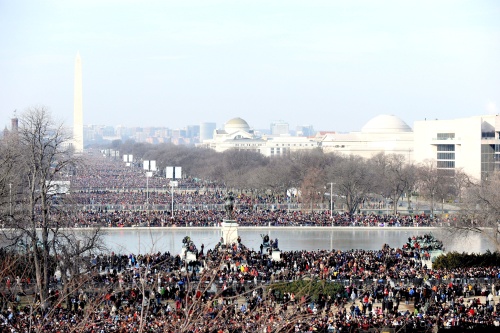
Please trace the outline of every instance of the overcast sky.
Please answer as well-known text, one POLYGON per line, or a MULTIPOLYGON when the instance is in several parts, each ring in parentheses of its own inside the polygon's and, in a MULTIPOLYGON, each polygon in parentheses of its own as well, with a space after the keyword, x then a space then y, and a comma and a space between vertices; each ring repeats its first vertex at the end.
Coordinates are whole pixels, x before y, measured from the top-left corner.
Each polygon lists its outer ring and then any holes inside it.
POLYGON ((227 1, 67 0, 0 0, 0 125, 9 124, 14 110, 22 111, 29 107, 46 106, 59 121, 72 125, 75 56, 80 51, 83 69, 84 124, 182 127, 209 121, 220 127, 230 118, 242 117, 255 129, 269 128, 270 122, 284 120, 293 128, 298 125, 313 125, 316 130, 357 131, 369 120, 378 114, 394 114, 413 127, 413 121, 427 119, 448 119, 500 112, 500 1, 422 0, 410 1, 398 0, 254 1, 234 0, 227 1))

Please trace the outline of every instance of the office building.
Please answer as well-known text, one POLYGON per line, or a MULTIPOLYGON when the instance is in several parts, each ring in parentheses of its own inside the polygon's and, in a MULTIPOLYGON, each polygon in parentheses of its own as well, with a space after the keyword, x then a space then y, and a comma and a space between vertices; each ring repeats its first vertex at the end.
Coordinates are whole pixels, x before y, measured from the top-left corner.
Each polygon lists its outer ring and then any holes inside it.
POLYGON ((461 170, 475 179, 487 179, 490 174, 500 171, 500 115, 483 115, 465 118, 446 120, 431 120, 415 121, 414 126, 414 153, 416 161, 424 161, 428 160, 435 161, 438 169, 451 171, 461 170))

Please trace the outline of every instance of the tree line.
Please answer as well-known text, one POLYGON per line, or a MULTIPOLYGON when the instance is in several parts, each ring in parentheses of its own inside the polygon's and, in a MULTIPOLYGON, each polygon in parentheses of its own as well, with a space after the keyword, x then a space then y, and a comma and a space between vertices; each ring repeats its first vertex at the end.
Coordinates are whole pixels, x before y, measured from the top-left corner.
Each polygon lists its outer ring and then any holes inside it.
POLYGON ((497 266, 500 262, 500 252, 495 252, 488 251, 484 253, 449 252, 449 253, 443 254, 437 257, 433 263, 433 269, 448 269, 450 270, 460 268, 464 269, 472 267, 488 267, 497 266))
POLYGON ((130 141, 121 142, 119 139, 110 146, 114 149, 119 150, 121 154, 133 154, 136 160, 156 160, 161 174, 166 166, 182 166, 183 174, 187 177, 200 179, 205 182, 219 184, 234 191, 243 191, 257 195, 269 194, 276 197, 290 196, 290 192, 301 195, 292 196, 292 200, 299 200, 311 208, 316 203, 329 201, 330 194, 334 195, 335 205, 343 205, 350 214, 356 213, 364 202, 371 201, 391 202, 393 213, 397 213, 398 203, 406 199, 411 208, 410 198, 415 195, 430 202, 432 214, 437 203, 460 201, 463 191, 471 180, 460 170, 451 173, 436 169, 436 163, 429 161, 419 164, 410 163, 403 155, 379 153, 371 158, 365 158, 358 156, 323 152, 321 148, 292 152, 282 156, 266 157, 258 152, 234 149, 221 152, 216 152, 210 149, 169 144, 161 144, 155 145, 130 141))

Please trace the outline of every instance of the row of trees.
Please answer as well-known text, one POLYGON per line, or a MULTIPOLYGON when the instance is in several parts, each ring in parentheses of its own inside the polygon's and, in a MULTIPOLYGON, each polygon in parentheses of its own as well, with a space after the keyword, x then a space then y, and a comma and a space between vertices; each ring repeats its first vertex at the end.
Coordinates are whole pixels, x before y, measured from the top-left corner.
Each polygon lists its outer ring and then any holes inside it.
POLYGON ((451 270, 455 269, 475 267, 490 267, 498 265, 500 261, 500 252, 494 252, 488 251, 482 254, 461 252, 463 253, 453 252, 441 255, 434 260, 433 264, 433 269, 444 269, 451 270))
POLYGON ((464 173, 457 171, 452 175, 438 170, 432 161, 417 165, 408 163, 403 155, 386 155, 381 153, 369 159, 353 155, 328 154, 319 149, 307 151, 293 152, 284 156, 268 158, 257 152, 245 150, 230 150, 220 153, 207 149, 179 146, 170 144, 152 145, 127 141, 126 143, 115 142, 113 147, 126 154, 130 153, 140 159, 156 160, 161 170, 167 165, 180 165, 187 176, 221 184, 234 190, 245 191, 255 194, 270 193, 275 196, 286 196, 289 189, 297 189, 300 194, 300 201, 311 206, 315 203, 327 200, 331 189, 336 196, 336 204, 343 203, 350 213, 356 212, 362 203, 369 198, 392 202, 393 212, 397 212, 398 202, 405 196, 408 200, 414 194, 418 194, 430 202, 432 211, 437 202, 447 202, 453 200, 461 200, 463 189, 471 182, 464 173))

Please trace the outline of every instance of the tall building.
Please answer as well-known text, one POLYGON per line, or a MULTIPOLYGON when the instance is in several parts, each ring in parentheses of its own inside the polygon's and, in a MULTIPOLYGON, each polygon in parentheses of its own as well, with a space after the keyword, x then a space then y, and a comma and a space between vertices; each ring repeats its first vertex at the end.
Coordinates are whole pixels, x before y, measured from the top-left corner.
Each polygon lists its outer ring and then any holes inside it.
POLYGON ((314 136, 316 133, 312 125, 306 125, 302 126, 297 126, 296 129, 296 135, 299 136, 307 136, 305 137, 314 136))
POLYGON ((83 107, 82 84, 82 70, 80 54, 78 52, 75 61, 74 93, 74 107, 73 140, 73 145, 75 152, 79 153, 83 152, 83 107))
POLYGON ((426 120, 414 122, 415 148, 415 158, 419 161, 431 160, 436 162, 437 169, 448 171, 452 173, 456 170, 462 170, 473 178, 485 180, 493 173, 500 171, 500 115, 483 115, 449 120, 426 120))
POLYGON ((11 128, 12 132, 17 132, 19 127, 18 123, 18 119, 19 118, 15 117, 11 119, 11 128))
POLYGON ((186 138, 193 140, 194 138, 198 139, 200 135, 200 126, 198 125, 188 125, 186 128, 186 138))
POLYGON ((214 132, 216 129, 216 123, 210 122, 204 122, 200 124, 200 137, 199 142, 201 143, 205 140, 209 140, 213 138, 214 132))
POLYGON ((271 135, 276 136, 289 135, 289 124, 283 121, 277 121, 279 122, 275 122, 271 123, 270 130, 271 128, 271 135))

